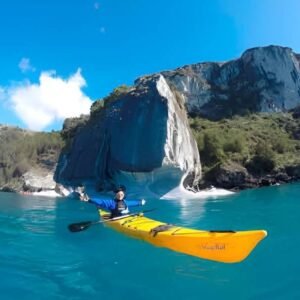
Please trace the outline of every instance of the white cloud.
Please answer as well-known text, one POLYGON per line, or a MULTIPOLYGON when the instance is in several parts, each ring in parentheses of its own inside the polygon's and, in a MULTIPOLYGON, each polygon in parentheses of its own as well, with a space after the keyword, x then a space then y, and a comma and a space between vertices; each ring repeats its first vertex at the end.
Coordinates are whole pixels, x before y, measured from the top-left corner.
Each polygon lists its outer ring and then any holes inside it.
POLYGON ((0 101, 5 100, 6 96, 6 93, 4 88, 0 86, 0 101))
POLYGON ((32 130, 43 130, 55 121, 62 121, 66 118, 71 117, 76 117, 90 112, 90 107, 92 103, 91 99, 82 92, 82 88, 86 85, 85 79, 82 77, 80 68, 77 72, 66 79, 56 76, 54 72, 42 72, 39 79, 39 83, 35 84, 28 82, 24 82, 20 84, 9 87, 3 93, 7 97, 11 107, 21 120, 32 130))
POLYGON ((30 60, 29 58, 22 58, 18 65, 20 69, 23 73, 27 73, 26 72, 30 71, 34 72, 35 70, 35 68, 31 65, 30 60))

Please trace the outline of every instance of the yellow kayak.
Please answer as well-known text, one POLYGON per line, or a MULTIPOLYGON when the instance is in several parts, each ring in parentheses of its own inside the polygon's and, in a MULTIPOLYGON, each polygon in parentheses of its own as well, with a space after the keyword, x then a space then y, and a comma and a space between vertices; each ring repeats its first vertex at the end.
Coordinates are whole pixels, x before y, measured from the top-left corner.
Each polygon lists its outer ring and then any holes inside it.
MULTIPOLYGON (((185 228, 160 222, 146 217, 141 213, 105 222, 109 226, 132 237, 144 240, 156 246, 168 248, 175 251, 210 260, 227 263, 235 263, 244 260, 261 240, 267 236, 267 232, 264 230, 238 231, 207 231, 185 228)), ((110 214, 100 209, 99 213, 102 218, 108 218, 110 214)))

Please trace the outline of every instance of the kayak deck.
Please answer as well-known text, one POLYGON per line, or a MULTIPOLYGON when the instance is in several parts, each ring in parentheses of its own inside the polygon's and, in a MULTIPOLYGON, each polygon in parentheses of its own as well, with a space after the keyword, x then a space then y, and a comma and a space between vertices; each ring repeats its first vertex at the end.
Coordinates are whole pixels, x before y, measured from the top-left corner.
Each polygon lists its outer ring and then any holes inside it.
MULTIPOLYGON (((267 236, 267 232, 264 230, 238 231, 208 231, 192 229, 182 227, 168 224, 151 219, 146 217, 142 214, 133 215, 115 220, 108 221, 105 224, 119 231, 128 235, 148 242, 156 246, 168 248, 175 251, 210 260, 227 263, 235 263, 244 260, 261 240, 267 236)), ((99 215, 103 218, 107 217, 108 213, 99 209, 99 215)))

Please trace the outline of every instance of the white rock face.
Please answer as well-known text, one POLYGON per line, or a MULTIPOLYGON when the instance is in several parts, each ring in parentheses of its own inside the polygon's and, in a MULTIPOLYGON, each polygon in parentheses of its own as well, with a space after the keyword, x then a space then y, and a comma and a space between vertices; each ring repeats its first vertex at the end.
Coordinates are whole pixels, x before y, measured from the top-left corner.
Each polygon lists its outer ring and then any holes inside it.
POLYGON ((40 170, 33 170, 26 172, 23 176, 24 184, 25 182, 26 186, 30 187, 37 190, 39 189, 54 190, 56 185, 56 183, 53 178, 53 172, 47 172, 40 170))
POLYGON ((168 82, 172 84, 185 100, 185 104, 189 112, 198 111, 202 106, 211 101, 213 94, 212 85, 210 79, 213 75, 215 69, 220 67, 221 64, 211 63, 212 64, 206 63, 181 68, 177 70, 163 73, 166 77, 168 82))
POLYGON ((195 171, 199 179, 201 172, 199 155, 197 149, 197 145, 190 131, 185 110, 182 109, 177 101, 175 96, 163 76, 160 76, 157 82, 157 89, 160 95, 165 98, 168 102, 167 136, 166 142, 164 148, 165 152, 165 156, 163 160, 163 165, 177 165, 181 170, 186 172, 191 171, 195 171))

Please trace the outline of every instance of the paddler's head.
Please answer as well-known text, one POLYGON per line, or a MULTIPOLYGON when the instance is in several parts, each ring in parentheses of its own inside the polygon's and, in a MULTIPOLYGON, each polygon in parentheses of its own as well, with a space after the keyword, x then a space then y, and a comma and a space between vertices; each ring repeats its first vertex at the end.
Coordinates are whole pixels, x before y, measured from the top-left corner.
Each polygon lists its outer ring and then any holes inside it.
POLYGON ((119 201, 120 201, 124 200, 125 196, 126 189, 125 186, 121 185, 119 186, 114 190, 115 194, 115 199, 119 201))

